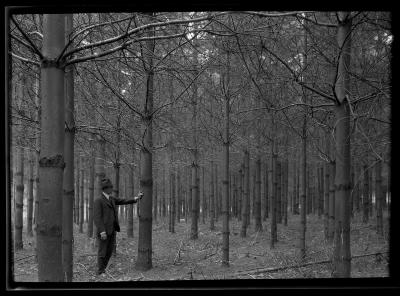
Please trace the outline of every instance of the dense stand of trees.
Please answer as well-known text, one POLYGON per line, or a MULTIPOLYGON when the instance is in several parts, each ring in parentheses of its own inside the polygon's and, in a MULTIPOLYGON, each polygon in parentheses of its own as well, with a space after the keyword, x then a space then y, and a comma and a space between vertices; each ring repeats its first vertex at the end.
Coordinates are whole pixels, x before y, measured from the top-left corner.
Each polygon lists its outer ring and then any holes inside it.
POLYGON ((145 196, 136 206, 119 206, 120 220, 127 224, 127 236, 133 238, 136 224, 138 244, 136 268, 142 270, 152 269, 152 228, 154 223, 168 219, 170 232, 175 234, 175 224, 184 221, 191 224, 190 239, 197 240, 199 223, 208 224, 211 231, 215 231, 217 223, 222 222, 222 266, 229 266, 230 221, 235 218, 241 222, 240 237, 246 237, 248 228, 270 232, 270 247, 274 248, 279 239, 277 223, 287 227, 289 215, 300 215, 298 242, 299 258, 307 258, 307 215, 317 215, 324 224, 326 243, 333 246, 333 277, 351 277, 350 221, 359 215, 366 224, 375 214, 378 234, 383 235, 383 218, 390 205, 390 70, 392 37, 389 12, 370 12, 306 12, 268 13, 263 12, 157 13, 88 13, 68 15, 12 15, 9 25, 10 89, 11 159, 12 185, 11 196, 14 251, 23 248, 22 233, 25 224, 27 233, 35 236, 39 281, 72 281, 73 243, 74 224, 94 242, 93 200, 101 194, 99 182, 105 175, 113 179, 115 195, 133 195, 140 189, 145 196))

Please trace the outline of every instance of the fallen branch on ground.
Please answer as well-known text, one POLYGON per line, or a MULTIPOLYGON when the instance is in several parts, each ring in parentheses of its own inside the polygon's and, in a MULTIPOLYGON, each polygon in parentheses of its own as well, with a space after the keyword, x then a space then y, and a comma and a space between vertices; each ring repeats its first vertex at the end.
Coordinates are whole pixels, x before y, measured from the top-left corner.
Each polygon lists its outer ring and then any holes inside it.
MULTIPOLYGON (((324 261, 311 262, 307 263, 288 266, 279 267, 271 268, 267 268, 257 269, 245 271, 240 271, 233 274, 235 275, 239 275, 256 274, 260 273, 273 272, 288 269, 304 267, 312 265, 323 264, 330 263, 333 261, 331 260, 322 260, 324 261)), ((389 252, 377 252, 379 253, 374 253, 358 255, 355 255, 351 257, 352 259, 357 258, 370 256, 377 255, 382 255, 387 253, 389 252)))
POLYGON ((32 254, 34 255, 30 255, 22 258, 20 258, 13 261, 16 262, 27 259, 36 255, 37 254, 32 254))

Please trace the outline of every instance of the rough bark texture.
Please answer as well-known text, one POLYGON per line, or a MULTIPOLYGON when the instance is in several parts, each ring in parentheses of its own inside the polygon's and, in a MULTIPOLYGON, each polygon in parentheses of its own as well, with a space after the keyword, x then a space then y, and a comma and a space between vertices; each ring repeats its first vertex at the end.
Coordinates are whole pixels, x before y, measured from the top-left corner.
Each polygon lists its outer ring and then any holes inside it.
MULTIPOLYGON (((39 202, 37 228, 38 282, 54 282, 63 281, 62 246, 62 206, 64 157, 64 126, 65 122, 64 105, 64 71, 53 63, 43 63, 41 67, 42 105, 41 136, 41 144, 39 166, 39 202)), ((57 59, 64 47, 64 33, 65 26, 64 15, 57 14, 43 15, 43 55, 47 60, 57 59)))

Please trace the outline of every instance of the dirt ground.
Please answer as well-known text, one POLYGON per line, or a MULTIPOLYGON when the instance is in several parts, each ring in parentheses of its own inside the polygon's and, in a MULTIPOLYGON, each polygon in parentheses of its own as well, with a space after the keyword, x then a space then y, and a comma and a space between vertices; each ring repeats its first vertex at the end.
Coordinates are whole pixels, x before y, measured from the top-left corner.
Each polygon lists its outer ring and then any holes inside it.
MULTIPOLYGON (((122 230, 117 236, 117 255, 112 257, 104 276, 96 276, 96 253, 91 239, 87 238, 85 233, 78 233, 78 227, 74 224, 74 282, 154 281, 186 280, 248 279, 331 278, 330 262, 299 267, 298 245, 300 230, 300 217, 289 215, 288 226, 278 223, 278 241, 274 249, 270 249, 270 226, 269 219, 263 222, 263 231, 254 232, 254 220, 250 225, 245 238, 240 237, 241 222, 232 217, 230 224, 229 267, 221 267, 222 223, 221 218, 216 222, 214 231, 210 231, 208 220, 205 224, 199 223, 199 239, 190 240, 190 220, 175 224, 175 233, 168 232, 168 218, 153 223, 153 253, 152 260, 153 268, 145 272, 136 270, 135 265, 137 253, 138 227, 138 220, 135 219, 134 238, 127 238, 126 227, 121 220, 122 230)), ((389 248, 388 219, 385 217, 385 234, 383 238, 377 236, 374 216, 368 224, 363 224, 361 214, 352 218, 351 233, 351 244, 352 264, 351 277, 388 277, 389 248), (385 254, 356 257, 360 255, 380 253, 385 254)), ((324 241, 323 219, 315 215, 307 215, 307 257, 305 262, 317 262, 330 260, 333 248, 324 241)), ((16 282, 37 282, 37 268, 32 239, 24 235, 24 250, 14 253, 14 278, 16 282)))

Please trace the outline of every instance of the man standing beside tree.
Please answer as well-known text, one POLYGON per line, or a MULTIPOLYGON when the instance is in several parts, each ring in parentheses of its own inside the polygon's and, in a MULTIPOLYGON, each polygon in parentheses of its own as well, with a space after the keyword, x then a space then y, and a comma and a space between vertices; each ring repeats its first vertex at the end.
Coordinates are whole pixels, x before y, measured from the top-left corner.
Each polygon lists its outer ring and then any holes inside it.
POLYGON ((98 246, 97 263, 98 267, 97 274, 99 275, 105 272, 105 269, 112 254, 115 242, 115 232, 119 232, 120 228, 118 220, 118 214, 116 205, 122 205, 135 203, 143 197, 143 193, 141 192, 136 196, 131 199, 124 199, 111 196, 113 188, 112 182, 107 178, 101 179, 102 195, 96 198, 94 202, 94 222, 97 230, 98 246))

